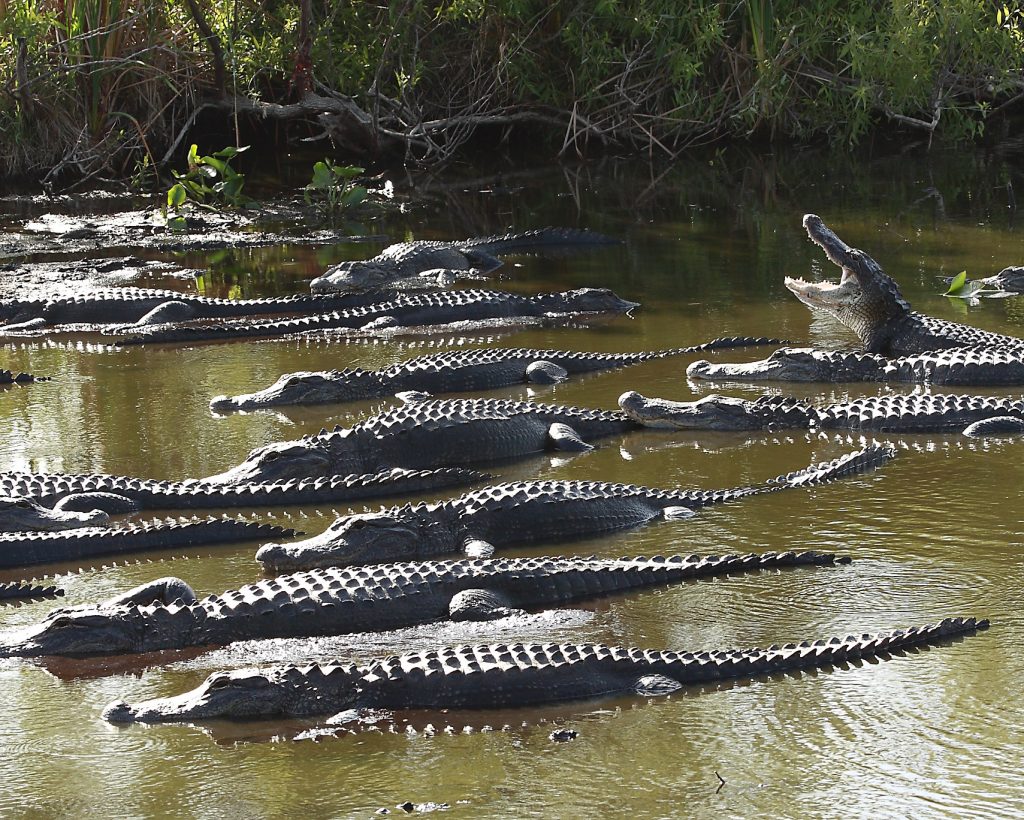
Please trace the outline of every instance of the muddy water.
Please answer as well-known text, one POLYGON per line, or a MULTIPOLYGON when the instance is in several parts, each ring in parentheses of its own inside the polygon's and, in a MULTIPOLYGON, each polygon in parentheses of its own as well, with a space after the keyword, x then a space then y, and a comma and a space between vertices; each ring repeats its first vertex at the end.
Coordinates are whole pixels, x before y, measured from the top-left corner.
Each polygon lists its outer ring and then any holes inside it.
MULTIPOLYGON (((167 656, 147 669, 112 661, 47 664, 0 660, 0 813, 4 816, 155 816, 217 817, 366 816, 404 801, 450 803, 446 816, 907 816, 986 816, 1024 812, 1019 766, 1024 733, 1021 700, 1024 586, 1021 442, 976 442, 951 436, 895 437, 900 456, 881 472, 830 486, 755 498, 672 523, 577 544, 544 545, 521 554, 572 552, 603 555, 816 549, 850 554, 852 565, 722 579, 633 594, 586 607, 479 625, 431 625, 394 633, 241 645, 192 657, 167 656), (993 629, 951 645, 829 671, 711 687, 655 701, 631 699, 483 715, 410 715, 412 729, 334 737, 315 722, 114 728, 98 718, 108 701, 171 694, 196 685, 212 670, 261 662, 357 659, 446 643, 513 640, 597 641, 680 649, 760 645, 928 622, 949 615, 990 616, 993 629), (578 730, 577 741, 556 745, 547 738, 555 725, 578 730)), ((361 418, 376 405, 355 404, 215 418, 206 407, 211 395, 255 390, 288 370, 380 366, 433 349, 485 344, 618 351, 685 345, 726 334, 770 334, 832 347, 852 343, 842 328, 811 316, 782 286, 783 275, 835 275, 799 226, 802 212, 816 210, 846 241, 872 252, 922 311, 1024 336, 1024 297, 969 306, 941 298, 937 275, 987 274, 1024 260, 1024 242, 1005 194, 1018 172, 999 155, 965 157, 936 153, 925 159, 763 158, 730 154, 662 168, 622 163, 481 178, 468 175, 416 182, 407 214, 357 226, 368 232, 445 238, 548 224, 585 225, 626 239, 622 247, 556 260, 522 258, 505 270, 501 286, 524 292, 601 284, 644 304, 635 316, 593 326, 374 342, 289 341, 108 351, 81 345, 20 345, 3 349, 3 366, 53 375, 55 380, 0 394, 0 469, 124 472, 169 479, 222 471, 257 445, 361 418)), ((739 485, 842 454, 866 440, 796 432, 764 435, 630 433, 580 457, 542 457, 495 469, 504 478, 569 477, 705 488, 739 485)), ((59 577, 71 603, 90 601, 164 574, 182 575, 203 595, 257 578, 251 543, 114 566, 40 568, 59 577)), ((210 270, 199 283, 205 292, 252 296, 295 291, 332 261, 369 255, 366 246, 286 247, 165 259, 210 270)), ((671 359, 538 390, 521 387, 494 394, 611 408, 624 389, 681 399, 711 390, 684 377, 687 359, 671 359)), ((252 513, 317 533, 336 512, 326 507, 252 513)), ((863 385, 799 385, 795 392, 823 400, 912 388, 863 385)), ((3 625, 32 623, 52 607, 45 602, 0 610, 3 625)), ((753 397, 761 388, 730 384, 726 392, 753 397)), ((718 355, 722 360, 758 357, 748 351, 718 355)))

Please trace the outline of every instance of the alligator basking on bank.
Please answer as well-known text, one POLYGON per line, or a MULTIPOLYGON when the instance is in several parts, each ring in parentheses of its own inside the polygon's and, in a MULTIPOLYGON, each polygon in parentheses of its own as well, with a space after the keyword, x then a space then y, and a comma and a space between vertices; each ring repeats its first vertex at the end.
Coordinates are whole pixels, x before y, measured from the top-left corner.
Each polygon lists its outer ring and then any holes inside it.
POLYGON ((622 413, 503 399, 465 399, 455 400, 416 401, 381 412, 353 426, 285 442, 277 442, 253 450, 242 463, 225 472, 205 478, 205 482, 233 484, 241 482, 272 481, 318 475, 340 475, 373 472, 396 466, 417 469, 511 459, 549 450, 579 451, 591 449, 590 440, 634 429, 638 426, 622 413))
POLYGON ((502 261, 494 256, 548 249, 584 248, 618 243, 618 241, 588 230, 559 228, 542 228, 519 233, 451 241, 414 240, 390 245, 372 259, 338 263, 310 283, 312 293, 364 291, 385 288, 421 275, 442 271, 450 275, 465 273, 486 274, 502 266, 502 261))
POLYGON ((252 299, 233 299, 206 297, 195 294, 163 289, 124 287, 98 290, 50 299, 19 300, 15 299, 0 300, 0 334, 10 331, 37 329, 61 325, 153 324, 162 322, 198 319, 219 319, 294 314, 317 314, 371 303, 375 299, 364 295, 322 294, 252 299))
POLYGON ((859 430, 906 433, 929 432, 960 432, 969 436, 988 435, 996 420, 1001 420, 997 432, 1024 431, 1024 399, 952 395, 899 395, 875 396, 818 406, 799 399, 783 396, 765 396, 753 401, 713 394, 688 403, 645 397, 633 390, 619 397, 620 408, 638 423, 650 427, 668 429, 732 431, 737 430, 770 430, 799 428, 859 430))
POLYGON ((756 649, 683 652, 611 647, 592 644, 530 644, 466 645, 391 656, 365 664, 290 666, 213 673, 200 687, 179 696, 142 701, 133 706, 123 701, 113 702, 102 713, 110 722, 176 722, 228 718, 240 719, 336 715, 335 720, 356 720, 362 710, 380 715, 381 710, 424 709, 487 709, 521 707, 631 694, 647 697, 667 695, 689 685, 855 663, 862 659, 885 659, 907 650, 987 629, 989 621, 955 617, 930 625, 756 649))
POLYGON ((851 474, 874 470, 894 456, 892 447, 871 446, 860 451, 772 479, 761 484, 732 489, 684 491, 656 489, 635 485, 573 480, 526 481, 490 486, 447 501, 401 506, 378 512, 342 516, 320 535, 292 544, 267 544, 259 549, 256 558, 270 571, 420 559, 460 552, 476 557, 492 554, 497 546, 584 538, 640 526, 657 519, 674 520, 690 517, 698 509, 754 495, 825 483, 851 474))
POLYGON ((709 350, 782 343, 770 338, 734 337, 717 339, 690 347, 630 353, 606 353, 514 348, 493 348, 447 351, 427 354, 377 370, 351 369, 285 374, 267 388, 250 394, 215 397, 210 403, 211 410, 218 412, 261 409, 286 405, 303 405, 364 400, 391 396, 399 392, 412 391, 433 394, 491 389, 524 383, 551 384, 565 380, 569 375, 621 368, 657 359, 709 350))
MULTIPOLYGON (((264 483, 210 484, 194 480, 175 482, 105 474, 39 474, 23 472, 0 472, 0 493, 28 497, 45 506, 59 506, 53 513, 74 510, 100 510, 113 514, 149 509, 210 509, 332 503, 423 492, 478 482, 489 478, 486 474, 462 468, 442 468, 431 470, 408 470, 396 468, 366 475, 340 475, 264 483)), ((0 506, 0 530, 3 526, 3 510, 0 506)))
POLYGON ((135 523, 110 527, 86 527, 58 532, 19 532, 0 535, 0 569, 61 562, 131 552, 182 548, 294 535, 294 530, 273 525, 239 520, 210 518, 206 520, 135 523))
POLYGON ((27 582, 0 582, 0 601, 33 599, 51 597, 56 597, 64 595, 63 589, 50 585, 43 586, 27 582))
POLYGON ((977 386, 1024 385, 1024 350, 1000 349, 955 348, 893 358, 876 354, 827 351, 810 348, 781 348, 766 359, 744 363, 714 363, 704 360, 693 362, 686 370, 688 378, 725 381, 756 381, 767 380, 809 382, 878 382, 889 381, 951 386, 977 386))
POLYGON ((955 347, 1024 348, 1024 339, 981 330, 970 326, 923 315, 913 311, 894 280, 884 272, 880 265, 863 251, 849 247, 815 215, 807 213, 802 221, 809 237, 824 250, 828 259, 843 270, 840 283, 816 283, 786 277, 785 286, 810 308, 824 311, 854 331, 858 336, 865 351, 890 356, 901 356, 955 347))
POLYGON ((325 569, 280 576, 198 600, 188 584, 176 578, 160 579, 98 605, 54 610, 38 624, 0 636, 0 656, 87 655, 138 653, 195 646, 224 645, 245 640, 316 636, 387 630, 441 620, 483 620, 690 579, 781 567, 830 565, 849 562, 826 552, 777 553, 713 556, 662 556, 615 559, 552 557, 428 562, 325 569))
POLYGON ((239 338, 270 338, 310 332, 360 329, 370 331, 394 327, 433 326, 484 320, 553 319, 570 319, 603 314, 610 315, 623 313, 637 307, 637 303, 622 300, 608 289, 582 288, 575 290, 526 296, 502 291, 478 289, 402 294, 388 300, 351 308, 287 319, 255 319, 208 324, 184 324, 160 325, 142 328, 126 327, 117 332, 117 344, 132 345, 159 342, 184 342, 229 340, 239 338))

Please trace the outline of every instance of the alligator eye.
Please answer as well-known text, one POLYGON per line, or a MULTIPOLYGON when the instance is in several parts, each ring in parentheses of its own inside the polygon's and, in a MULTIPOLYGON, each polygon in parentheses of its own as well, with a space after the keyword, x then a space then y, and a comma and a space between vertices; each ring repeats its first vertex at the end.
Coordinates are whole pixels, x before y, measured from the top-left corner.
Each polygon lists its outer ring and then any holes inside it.
POLYGON ((369 523, 364 520, 356 520, 351 524, 352 529, 361 529, 365 528, 369 523))
POLYGON ((279 453, 275 451, 271 451, 264 456, 264 461, 271 461, 275 460, 279 457, 279 453))
POLYGON ((17 507, 25 509, 29 509, 33 507, 33 505, 30 501, 26 500, 21 500, 16 503, 17 507))
POLYGON ((224 675, 219 675, 209 679, 207 686, 208 689, 220 689, 228 687, 231 683, 231 678, 224 675))

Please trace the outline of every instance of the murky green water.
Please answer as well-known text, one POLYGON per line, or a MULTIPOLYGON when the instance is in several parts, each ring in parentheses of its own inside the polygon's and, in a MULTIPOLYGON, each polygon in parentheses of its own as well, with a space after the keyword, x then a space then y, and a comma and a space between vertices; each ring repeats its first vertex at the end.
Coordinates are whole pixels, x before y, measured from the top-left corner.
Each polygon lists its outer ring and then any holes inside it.
MULTIPOLYGON (((225 817, 364 816, 407 800, 451 803, 447 816, 987 816, 1024 813, 1019 767, 1024 735, 1019 683, 1024 672, 1022 458, 1020 441, 973 442, 950 435, 896 438, 901 456, 879 473, 826 487, 755 498, 694 517, 588 542, 537 548, 532 553, 632 554, 819 549, 852 554, 851 566, 722 579, 625 596, 589 607, 485 625, 432 625, 395 633, 239 645, 143 670, 100 664, 0 662, 0 816, 147 816, 225 817), (990 616, 994 628, 960 643, 856 667, 721 686, 650 702, 634 699, 478 716, 434 714, 415 718, 418 729, 432 723, 439 734, 372 734, 289 741, 310 723, 114 728, 98 717, 107 702, 175 693, 198 684, 211 670, 260 662, 353 659, 455 642, 515 639, 606 642, 681 649, 760 645, 925 622, 950 615, 990 616), (553 724, 575 727, 581 736, 567 745, 547 740, 553 724), (461 734, 466 723, 500 730, 461 734)), ((549 224, 589 226, 626 239, 621 248, 556 260, 525 258, 503 272, 502 286, 525 292, 600 284, 644 305, 635 316, 584 328, 550 328, 519 333, 374 342, 280 341, 199 347, 100 351, 81 346, 24 345, 3 349, 4 366, 54 375, 54 381, 0 394, 0 469, 118 472, 179 479, 221 471, 257 445, 363 417, 371 405, 345 405, 218 418, 206 409, 210 396, 258 389, 288 370, 383 365, 436 348, 495 344, 619 351, 691 344, 723 334, 771 334, 822 345, 851 344, 843 329, 813 317, 783 289, 782 276, 835 273, 799 227, 802 213, 815 210, 847 241, 870 252, 897 278, 918 310, 1024 336, 1024 297, 969 307, 939 297, 939 274, 987 274, 1024 260, 1024 240, 1007 205, 1006 182, 1019 182, 1019 170, 1002 155, 935 154, 862 162, 836 157, 759 158, 742 153, 654 168, 638 162, 506 174, 499 182, 457 176, 417 181, 412 210, 361 228, 394 236, 455 237, 549 224)), ((710 489, 761 479, 851 450, 865 440, 803 433, 686 435, 646 432, 627 435, 580 457, 544 457, 500 468, 501 477, 573 477, 710 489)), ((190 554, 60 576, 71 604, 93 600, 162 575, 179 574, 205 595, 255 579, 254 543, 190 554)), ((298 291, 330 262, 373 253, 355 244, 323 249, 285 247, 218 254, 201 286, 209 293, 263 294, 298 291)), ((686 359, 659 362, 538 390, 519 387, 495 394, 607 407, 626 389, 678 399, 710 388, 685 381, 686 359)), ((316 533, 335 513, 324 507, 260 513, 316 533)), ((798 385, 796 392, 822 400, 914 387, 798 385)), ((0 610, 3 626, 35 621, 54 604, 45 602, 0 610)), ((722 359, 756 358, 766 350, 719 354, 722 359)), ((175 260, 194 267, 211 261, 196 256, 175 260)), ((735 385, 735 394, 757 395, 761 388, 735 385)))

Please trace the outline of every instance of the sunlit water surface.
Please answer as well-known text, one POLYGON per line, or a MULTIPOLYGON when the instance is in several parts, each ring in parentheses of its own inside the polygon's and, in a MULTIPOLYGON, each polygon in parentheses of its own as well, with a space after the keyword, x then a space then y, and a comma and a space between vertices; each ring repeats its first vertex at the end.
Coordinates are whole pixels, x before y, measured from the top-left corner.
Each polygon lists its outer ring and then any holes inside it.
MULTIPOLYGON (((818 549, 850 554, 850 566, 756 574, 637 593, 579 608, 480 625, 435 624, 392 633, 244 644, 189 657, 170 656, 149 669, 118 661, 40 664, 0 660, 0 816, 154 816, 216 817, 365 816, 406 801, 448 803, 447 816, 988 816, 1024 812, 1020 768, 1024 715, 1018 688, 1024 674, 1022 444, 1013 440, 978 442, 952 435, 897 437, 899 457, 881 472, 820 488, 754 498, 679 521, 571 545, 548 545, 521 552, 619 555, 818 549), (213 670, 265 662, 352 659, 464 641, 596 641, 674 649, 752 646, 917 624, 956 614, 990 617, 992 630, 949 645, 846 668, 717 686, 653 701, 635 698, 488 714, 411 715, 394 730, 335 736, 316 721, 115 728, 99 718, 108 701, 172 694, 196 685, 213 670), (578 740, 560 745, 547 739, 554 725, 577 729, 578 740)), ((486 179, 476 171, 418 182, 410 212, 355 227, 368 233, 451 238, 552 224, 590 227, 626 240, 622 246, 555 260, 525 257, 504 268, 499 286, 523 292, 595 285, 642 303, 636 315, 597 325, 390 341, 281 341, 106 351, 79 345, 22 345, 5 348, 3 366, 55 376, 53 381, 0 394, 0 469, 126 472, 165 479, 207 475, 237 463, 252 447, 360 419, 378 405, 354 404, 218 417, 206 409, 212 395, 252 391, 290 370, 382 366, 429 350, 485 344, 624 351, 692 344, 726 334, 773 335, 828 346, 852 345, 843 328, 810 315, 782 286, 782 277, 837 274, 799 227, 802 213, 816 211, 846 240, 875 256, 923 312, 1024 336, 1024 297, 969 306, 941 297, 940 275, 985 275, 1024 260, 1024 242, 1004 191, 1018 170, 1000 157, 935 153, 858 163, 838 157, 729 155, 666 167, 617 162, 486 179)), ((558 477, 715 489, 762 479, 860 447, 866 439, 798 431, 766 434, 673 434, 650 431, 622 436, 583 456, 538 458, 494 469, 503 478, 558 477)), ((255 579, 253 543, 112 566, 40 568, 66 586, 68 604, 96 600, 157 576, 179 574, 205 595, 255 579)), ((299 291, 330 262, 373 254, 357 243, 319 250, 292 246, 174 260, 211 269, 200 285, 208 293, 256 295, 299 291)), ((518 387, 493 394, 610 408, 625 389, 682 400, 714 389, 685 379, 686 356, 539 389, 518 387)), ((335 510, 327 507, 252 513, 315 533, 332 521, 335 510)), ((794 392, 824 401, 915 387, 865 385, 797 385, 794 392)), ((0 610, 3 626, 34 622, 54 605, 43 602, 0 610)), ((744 397, 786 388, 776 384, 724 388, 744 397)), ((758 350, 716 354, 723 361, 767 355, 758 350)))

